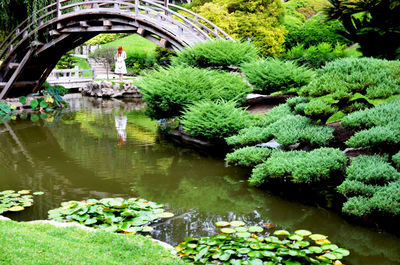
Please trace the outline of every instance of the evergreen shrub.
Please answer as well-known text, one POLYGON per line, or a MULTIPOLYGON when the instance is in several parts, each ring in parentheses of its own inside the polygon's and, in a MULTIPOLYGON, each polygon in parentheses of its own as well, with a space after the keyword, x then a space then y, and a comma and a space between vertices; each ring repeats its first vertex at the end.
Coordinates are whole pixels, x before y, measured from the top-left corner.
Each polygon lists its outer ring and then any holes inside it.
POLYGON ((282 61, 270 58, 243 64, 241 68, 247 79, 254 87, 254 90, 257 91, 268 94, 278 91, 282 91, 286 92, 303 86, 309 84, 314 73, 310 70, 304 67, 298 67, 295 63, 288 61, 282 61))
POLYGON ((396 167, 396 168, 400 170, 400 150, 397 154, 393 155, 392 160, 396 167))
POLYGON ((347 141, 346 140, 346 144, 350 147, 359 147, 370 148, 374 149, 377 148, 382 149, 399 145, 400 143, 400 123, 396 126, 392 125, 393 126, 378 126, 358 132, 347 141))
POLYGON ((346 170, 346 180, 337 188, 339 192, 350 198, 344 204, 342 208, 343 212, 351 215, 362 216, 377 213, 395 215, 400 215, 400 173, 388 163, 387 158, 376 155, 368 156, 362 155, 352 159, 351 165, 346 170))
POLYGON ((238 42, 227 40, 217 40, 196 44, 195 46, 187 48, 178 52, 176 57, 172 58, 172 65, 181 65, 197 67, 218 67, 239 66, 243 63, 252 61, 258 59, 258 51, 256 47, 249 42, 238 42))
POLYGON ((330 148, 320 148, 310 152, 300 151, 292 151, 288 152, 278 151, 273 152, 267 161, 255 167, 249 180, 251 184, 258 185, 264 183, 267 178, 282 178, 286 177, 295 183, 314 183, 329 179, 334 173, 343 172, 348 159, 341 150, 330 148))
POLYGON ((237 135, 229 136, 231 137, 226 138, 227 145, 240 146, 253 145, 259 143, 267 141, 271 139, 272 135, 271 131, 267 128, 260 127, 256 127, 252 126, 254 127, 245 128, 239 131, 237 135))
POLYGON ((205 138, 209 140, 220 140, 238 133, 242 129, 252 125, 257 117, 252 115, 248 112, 241 108, 236 107, 235 102, 230 102, 220 101, 216 102, 208 101, 199 101, 187 107, 183 113, 181 120, 184 130, 195 137, 205 138))
POLYGON ((304 107, 304 111, 305 115, 315 120, 320 120, 324 122, 333 114, 338 110, 336 107, 320 99, 315 99, 311 101, 304 107))
POLYGON ((230 164, 248 167, 254 167, 254 166, 263 162, 269 157, 272 151, 272 150, 267 148, 253 147, 246 147, 235 150, 234 152, 227 154, 225 160, 230 164))
POLYGON ((265 114, 265 118, 260 124, 260 126, 267 126, 271 124, 288 115, 293 115, 295 114, 292 109, 288 104, 280 104, 272 109, 272 110, 265 114))
POLYGON ((170 68, 162 68, 145 74, 143 78, 136 83, 143 95, 144 100, 148 106, 147 112, 150 117, 158 119, 178 116, 182 114, 184 106, 205 99, 215 101, 220 99, 228 101, 235 100, 238 105, 244 101, 251 88, 238 76, 223 72, 205 69, 200 69, 189 67, 172 67, 170 68))

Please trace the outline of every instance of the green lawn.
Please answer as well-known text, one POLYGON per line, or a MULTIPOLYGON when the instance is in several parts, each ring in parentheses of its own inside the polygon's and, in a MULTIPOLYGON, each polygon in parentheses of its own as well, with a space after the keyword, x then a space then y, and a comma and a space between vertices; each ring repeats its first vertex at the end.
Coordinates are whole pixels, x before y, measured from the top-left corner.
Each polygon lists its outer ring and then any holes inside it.
POLYGON ((164 264, 172 265, 185 264, 166 250, 152 241, 142 236, 136 235, 125 235, 99 231, 95 232, 82 230, 77 228, 58 228, 50 225, 38 224, 19 223, 11 221, 0 221, 0 264, 14 265, 21 264, 27 265, 34 264, 90 264, 103 265, 116 264, 159 265, 164 264))
POLYGON ((125 51, 126 51, 127 55, 127 56, 135 54, 146 54, 150 57, 153 57, 154 53, 154 49, 155 49, 157 45, 150 41, 136 34, 132 34, 124 38, 119 39, 109 43, 102 45, 104 47, 113 47, 122 46, 125 51))
MULTIPOLYGON (((73 58, 76 63, 75 65, 79 67, 80 70, 86 70, 91 69, 91 67, 87 60, 83 58, 74 56, 73 58)), ((89 72, 85 72, 84 75, 86 77, 90 77, 93 75, 89 72)))

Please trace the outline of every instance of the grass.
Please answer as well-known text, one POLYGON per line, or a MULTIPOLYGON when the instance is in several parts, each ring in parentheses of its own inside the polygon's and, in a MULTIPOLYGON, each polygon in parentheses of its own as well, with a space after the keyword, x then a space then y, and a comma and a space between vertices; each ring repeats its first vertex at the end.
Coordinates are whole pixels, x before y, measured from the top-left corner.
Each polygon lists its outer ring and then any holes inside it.
MULTIPOLYGON (((85 70, 92 69, 92 68, 86 59, 84 58, 74 56, 73 58, 76 63, 74 64, 79 67, 79 70, 85 70)), ((84 77, 90 77, 92 76, 91 72, 85 72, 84 75, 84 77)))
POLYGON ((137 35, 138 34, 133 34, 123 38, 119 39, 109 43, 102 45, 104 47, 113 47, 122 46, 123 48, 126 52, 128 57, 131 55, 142 54, 148 54, 150 58, 154 56, 154 51, 157 45, 150 41, 137 35))
POLYGON ((172 265, 185 264, 165 249, 152 241, 142 236, 116 234, 99 231, 95 232, 82 230, 77 228, 60 228, 49 225, 41 224, 37 224, 19 223, 11 221, 0 221, 0 243, 1 247, 0 258, 0 264, 7 264, 9 265, 20 264, 28 265, 33 264, 87 264, 105 265, 112 264, 136 264, 159 265, 164 264, 172 265))

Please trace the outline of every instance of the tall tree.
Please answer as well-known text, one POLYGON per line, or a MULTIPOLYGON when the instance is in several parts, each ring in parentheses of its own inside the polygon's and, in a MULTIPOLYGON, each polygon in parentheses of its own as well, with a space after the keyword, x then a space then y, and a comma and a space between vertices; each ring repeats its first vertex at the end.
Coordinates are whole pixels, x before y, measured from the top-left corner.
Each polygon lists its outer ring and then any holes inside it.
POLYGON ((326 13, 330 19, 337 19, 341 20, 346 30, 340 32, 343 36, 354 42, 359 43, 364 56, 370 56, 389 59, 393 59, 400 58, 400 0, 329 0, 331 6, 326 9, 326 13))

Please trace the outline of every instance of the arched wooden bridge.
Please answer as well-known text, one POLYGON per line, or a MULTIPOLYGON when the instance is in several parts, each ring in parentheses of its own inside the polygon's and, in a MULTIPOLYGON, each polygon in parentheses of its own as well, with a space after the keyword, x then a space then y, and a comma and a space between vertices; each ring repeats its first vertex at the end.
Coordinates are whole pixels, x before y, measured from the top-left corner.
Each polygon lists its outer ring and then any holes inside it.
POLYGON ((38 11, 19 25, 4 41, 0 46, 0 99, 7 97, 26 95, 41 88, 43 84, 63 54, 90 39, 100 33, 121 33, 125 32, 138 34, 167 49, 175 50, 214 38, 232 39, 231 37, 211 22, 195 13, 176 5, 171 4, 166 0, 161 1, 151 0, 59 0, 38 11))

